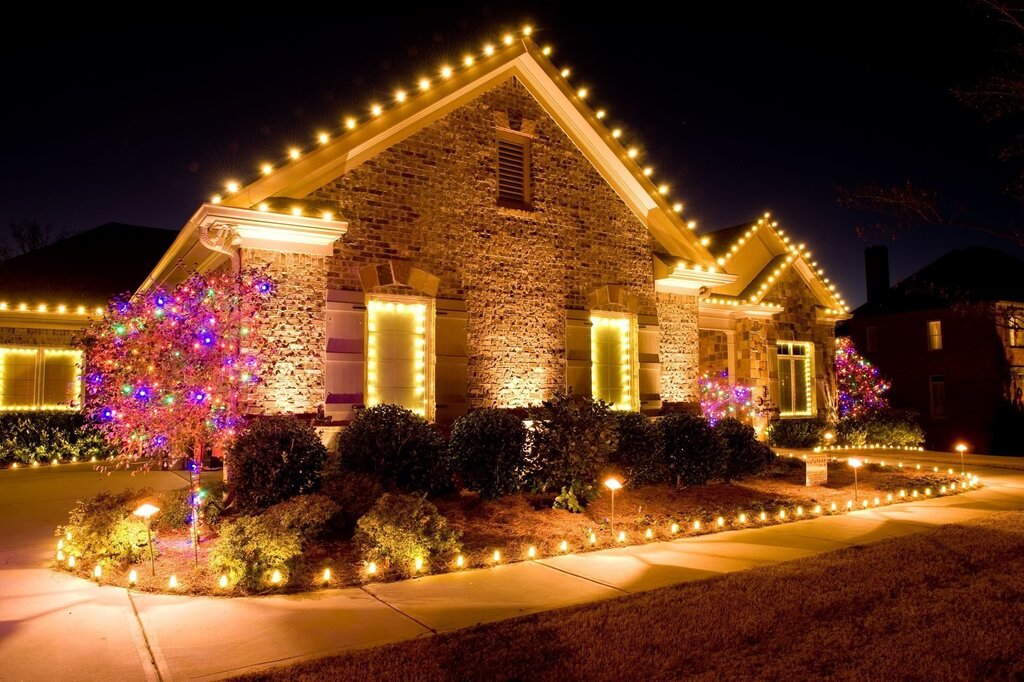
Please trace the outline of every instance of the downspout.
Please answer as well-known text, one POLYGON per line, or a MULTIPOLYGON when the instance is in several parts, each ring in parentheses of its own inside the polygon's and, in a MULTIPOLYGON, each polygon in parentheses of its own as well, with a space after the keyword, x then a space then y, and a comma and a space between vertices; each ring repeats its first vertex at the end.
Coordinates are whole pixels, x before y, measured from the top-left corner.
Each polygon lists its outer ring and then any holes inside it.
POLYGON ((212 251, 226 255, 231 259, 232 272, 237 275, 240 271, 241 262, 240 247, 240 240, 234 230, 230 228, 223 228, 227 231, 228 239, 224 240, 225 243, 218 243, 210 238, 208 225, 202 224, 199 227, 199 241, 206 248, 212 251))

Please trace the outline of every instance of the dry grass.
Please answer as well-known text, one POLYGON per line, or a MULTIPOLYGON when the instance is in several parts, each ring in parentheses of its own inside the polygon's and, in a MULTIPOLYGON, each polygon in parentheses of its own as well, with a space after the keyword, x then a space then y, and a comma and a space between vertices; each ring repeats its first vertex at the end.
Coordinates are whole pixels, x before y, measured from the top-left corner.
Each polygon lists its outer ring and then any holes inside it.
POLYGON ((1014 512, 869 545, 578 608, 556 611, 304 664, 245 678, 251 680, 367 679, 372 680, 488 680, 765 679, 1022 679, 1024 668, 1024 513, 1014 512))
MULTIPOLYGON (((749 524, 765 525, 779 522, 778 511, 785 508, 791 520, 798 505, 808 513, 817 504, 827 513, 834 501, 841 511, 854 494, 853 471, 842 462, 830 463, 828 485, 805 487, 803 462, 781 457, 768 473, 731 484, 717 483, 685 488, 663 485, 624 489, 617 494, 614 533, 611 526, 611 500, 606 491, 579 514, 552 509, 553 496, 526 493, 486 502, 474 494, 462 494, 433 500, 441 512, 460 533, 466 568, 488 566, 494 550, 499 548, 505 562, 526 560, 529 546, 534 546, 539 557, 560 553, 562 540, 575 553, 739 528, 739 513, 746 513, 749 524), (755 516, 765 510, 768 521, 760 523, 755 516), (617 533, 626 532, 625 542, 618 542, 617 533), (680 526, 677 534, 671 533, 672 523, 680 526), (718 516, 724 525, 717 525, 718 516)), ((216 595, 226 593, 217 586, 218 576, 208 569, 207 553, 217 539, 208 533, 200 544, 198 566, 186 531, 161 533, 157 538, 157 576, 151 578, 148 562, 136 566, 139 590, 216 595), (176 575, 179 585, 174 591, 167 588, 170 574, 176 575)), ((331 587, 356 585, 367 581, 363 563, 351 542, 335 540, 306 547, 301 565, 282 589, 267 585, 267 591, 301 591, 321 588, 323 568, 332 568, 331 587)), ((889 492, 930 486, 937 495, 940 486, 957 480, 955 476, 924 470, 868 465, 859 471, 860 499, 884 498, 889 492)), ((129 568, 107 572, 102 581, 125 585, 129 568)), ((384 571, 375 576, 375 581, 389 581, 406 577, 397 571, 384 571)), ((448 571, 453 567, 436 561, 427 570, 434 572, 448 571)), ((81 566, 80 573, 86 577, 93 567, 81 566)))

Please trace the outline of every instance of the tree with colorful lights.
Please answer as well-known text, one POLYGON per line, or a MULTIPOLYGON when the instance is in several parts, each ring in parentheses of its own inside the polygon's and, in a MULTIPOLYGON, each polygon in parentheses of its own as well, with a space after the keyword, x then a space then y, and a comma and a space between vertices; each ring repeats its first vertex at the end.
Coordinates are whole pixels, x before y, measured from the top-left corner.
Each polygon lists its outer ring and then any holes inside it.
POLYGON ((714 376, 706 373, 698 380, 699 400, 702 413, 712 426, 722 419, 730 417, 749 422, 757 418, 758 412, 753 402, 751 388, 738 383, 730 383, 728 379, 728 372, 724 370, 714 376))
POLYGON ((852 340, 847 337, 836 337, 835 356, 836 367, 839 417, 856 417, 888 407, 888 401, 884 394, 891 388, 891 383, 880 376, 878 369, 857 352, 852 340))
POLYGON ((261 273, 249 271, 239 274, 228 272, 210 275, 193 275, 171 290, 158 287, 132 298, 120 297, 111 301, 103 318, 92 325, 85 339, 87 362, 83 378, 86 391, 86 408, 111 442, 118 445, 126 458, 160 455, 190 446, 198 454, 208 445, 220 451, 234 435, 240 419, 240 407, 246 390, 258 380, 259 360, 247 338, 258 338, 254 333, 264 301, 273 294, 273 282, 261 273))

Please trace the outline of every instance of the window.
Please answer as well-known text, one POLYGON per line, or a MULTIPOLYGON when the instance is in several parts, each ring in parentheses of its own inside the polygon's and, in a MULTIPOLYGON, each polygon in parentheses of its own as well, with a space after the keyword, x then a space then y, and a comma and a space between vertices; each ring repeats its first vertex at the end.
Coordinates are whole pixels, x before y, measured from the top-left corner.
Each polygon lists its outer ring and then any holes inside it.
POLYGON ((942 336, 941 321, 928 321, 928 350, 942 350, 942 336))
POLYGON ((367 344, 366 405, 371 406, 386 403, 398 405, 425 417, 430 417, 430 387, 432 383, 431 368, 427 360, 429 354, 428 313, 433 309, 426 301, 387 299, 371 299, 368 304, 367 344))
POLYGON ((611 405, 613 409, 626 410, 639 410, 637 386, 634 370, 636 363, 636 319, 634 315, 616 315, 612 313, 596 313, 591 316, 591 370, 592 396, 611 405))
POLYGON ((778 342, 777 349, 779 397, 780 417, 801 417, 812 416, 814 412, 813 375, 813 344, 809 342, 778 342))
POLYGON ((932 419, 944 419, 946 415, 946 396, 944 380, 944 376, 939 375, 929 377, 930 409, 932 419))
POLYGON ((1008 319, 1009 343, 1010 347, 1024 347, 1024 318, 1020 315, 1010 315, 1008 319))
POLYGON ((876 352, 878 349, 878 329, 874 326, 866 327, 866 352, 876 352))
POLYGON ((525 209, 530 207, 531 198, 530 185, 531 154, 529 137, 512 131, 499 130, 497 142, 498 146, 498 162, 497 166, 498 178, 498 205, 507 207, 525 209))
POLYGON ((22 348, 0 348, 0 410, 46 410, 63 409, 68 410, 80 408, 81 394, 81 385, 78 368, 82 361, 82 351, 63 349, 22 348))

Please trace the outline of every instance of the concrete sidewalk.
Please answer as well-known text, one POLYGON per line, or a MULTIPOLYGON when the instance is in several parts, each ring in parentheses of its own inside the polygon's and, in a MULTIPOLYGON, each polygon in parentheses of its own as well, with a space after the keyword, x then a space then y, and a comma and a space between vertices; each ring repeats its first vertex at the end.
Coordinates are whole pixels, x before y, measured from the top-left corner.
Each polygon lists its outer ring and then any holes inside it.
MULTIPOLYGON (((0 472, 0 527, 7 546, 8 513, 23 519, 22 536, 29 545, 39 544, 41 553, 23 552, 14 564, 35 560, 36 566, 5 565, 0 581, 0 604, 4 604, 0 651, 5 667, 3 679, 31 679, 57 676, 74 679, 212 679, 542 611, 601 600, 917 532, 1002 511, 1024 509, 1024 471, 976 469, 986 487, 969 493, 778 525, 575 555, 553 557, 489 568, 314 593, 256 598, 204 598, 136 593, 113 587, 102 587, 40 567, 52 549, 52 529, 60 517, 45 525, 29 523, 17 504, 9 505, 7 491, 11 476, 41 471, 0 472), (37 527, 38 541, 29 542, 29 527, 37 527)), ((50 505, 60 507, 67 499, 56 495, 50 505)), ((133 481, 113 480, 110 485, 126 485, 133 481)), ((65 512, 45 513, 48 520, 65 512)))

